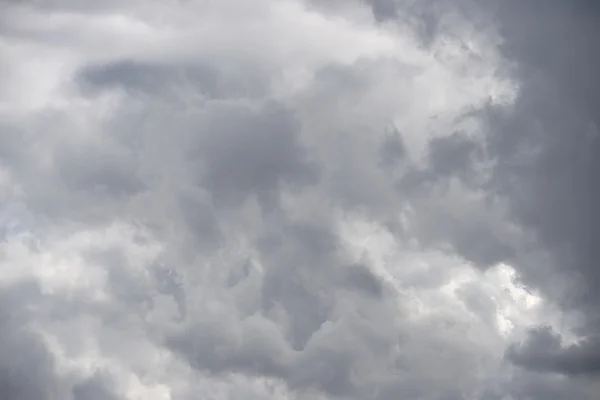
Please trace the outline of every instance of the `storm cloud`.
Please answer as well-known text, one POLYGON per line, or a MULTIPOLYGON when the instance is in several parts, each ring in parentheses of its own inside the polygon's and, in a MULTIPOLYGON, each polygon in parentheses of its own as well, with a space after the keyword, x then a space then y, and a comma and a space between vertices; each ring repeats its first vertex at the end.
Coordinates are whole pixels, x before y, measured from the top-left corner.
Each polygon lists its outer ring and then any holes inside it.
POLYGON ((0 23, 0 397, 12 399, 122 400, 139 399, 333 399, 498 400, 595 399, 600 388, 599 231, 600 171, 598 6, 593 1, 395 0, 348 1, 308 0, 103 2, 97 5, 58 0, 3 2, 0 23))

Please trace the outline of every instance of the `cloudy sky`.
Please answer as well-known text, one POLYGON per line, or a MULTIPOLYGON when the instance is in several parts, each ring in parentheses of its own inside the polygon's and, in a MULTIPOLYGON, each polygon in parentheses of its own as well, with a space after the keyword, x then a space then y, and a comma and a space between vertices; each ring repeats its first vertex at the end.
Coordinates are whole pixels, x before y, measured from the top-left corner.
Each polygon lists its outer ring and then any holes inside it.
POLYGON ((600 77, 600 4, 592 0, 103 0, 3 0, 0 4, 0 398, 10 400, 315 400, 596 400, 600 389, 600 217, 600 77))

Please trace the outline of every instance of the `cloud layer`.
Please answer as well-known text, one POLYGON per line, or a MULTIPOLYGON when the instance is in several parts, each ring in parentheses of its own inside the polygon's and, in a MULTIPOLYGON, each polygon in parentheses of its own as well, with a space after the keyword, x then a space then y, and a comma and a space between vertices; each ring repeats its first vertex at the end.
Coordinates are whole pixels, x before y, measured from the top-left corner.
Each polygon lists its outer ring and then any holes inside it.
POLYGON ((600 371, 598 232, 598 79, 597 8, 593 2, 473 1, 413 1, 259 0, 107 2, 96 5, 59 0, 4 3, 0 22, 0 394, 14 400, 362 399, 487 400, 595 399, 600 371))

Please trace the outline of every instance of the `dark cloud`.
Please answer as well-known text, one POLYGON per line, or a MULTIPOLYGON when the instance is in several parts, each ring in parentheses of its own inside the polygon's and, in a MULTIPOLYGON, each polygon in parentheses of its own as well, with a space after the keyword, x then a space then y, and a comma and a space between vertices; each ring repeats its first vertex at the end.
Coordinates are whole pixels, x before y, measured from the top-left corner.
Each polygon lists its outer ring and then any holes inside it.
MULTIPOLYGON (((102 65, 95 65, 87 66, 79 72, 79 79, 84 87, 88 86, 92 89, 103 89, 122 88, 129 91, 150 92, 163 89, 170 86, 170 80, 177 77, 176 71, 169 72, 168 68, 159 65, 147 64, 131 61, 124 60, 119 62, 114 62, 102 65)), ((211 82, 213 78, 208 74, 206 81, 211 82)))
POLYGON ((113 151, 108 146, 100 149, 90 145, 90 148, 65 149, 57 154, 57 169, 62 181, 72 191, 88 191, 98 193, 105 193, 112 197, 131 196, 144 190, 144 184, 136 169, 135 160, 127 150, 118 148, 113 151))
POLYGON ((11 287, 0 290, 0 298, 1 302, 0 313, 0 391, 5 398, 23 400, 50 399, 60 393, 60 384, 59 379, 55 371, 54 358, 40 338, 28 326, 31 312, 28 308, 29 302, 41 297, 40 288, 33 282, 22 282, 11 287), (30 299, 25 303, 23 299, 30 299))
POLYGON ((383 295, 384 285, 367 267, 363 265, 356 264, 346 267, 347 271, 342 275, 345 275, 343 279, 347 282, 350 287, 355 288, 371 296, 378 297, 383 295))
POLYGON ((565 311, 576 310, 585 314, 585 321, 578 331, 585 340, 580 344, 562 348, 559 341, 543 329, 532 335, 525 349, 511 355, 512 360, 527 368, 572 374, 593 370, 598 354, 597 346, 591 344, 598 340, 599 329, 598 306, 600 300, 597 289, 600 282, 599 253, 596 244, 600 213, 597 206, 600 187, 596 175, 599 170, 600 146, 598 134, 599 80, 596 72, 600 66, 600 48, 595 38, 599 33, 595 22, 599 10, 590 2, 550 2, 542 6, 526 2, 503 2, 497 13, 504 40, 503 51, 514 62, 521 86, 517 101, 508 114, 495 114, 490 119, 487 150, 496 163, 492 179, 494 191, 509 200, 510 213, 514 221, 534 233, 540 250, 552 255, 552 260, 544 264, 522 262, 518 264, 525 283, 542 289, 546 295, 566 307, 565 311), (565 290, 565 282, 571 285, 565 290))
MULTIPOLYGON (((484 147, 455 135, 430 142, 428 167, 411 172, 402 180, 401 190, 437 190, 430 182, 442 182, 455 173, 463 183, 480 182, 484 172, 490 178, 484 186, 488 199, 496 199, 507 205, 508 219, 532 238, 521 241, 501 241, 493 232, 497 228, 482 219, 458 216, 453 208, 452 234, 445 230, 441 237, 449 239, 453 247, 469 259, 484 267, 499 262, 509 262, 517 268, 524 283, 540 290, 566 312, 577 312, 583 315, 582 321, 575 329, 581 340, 576 345, 562 345, 559 335, 542 328, 534 329, 526 343, 508 350, 508 359, 524 368, 541 373, 556 373, 573 376, 597 373, 600 318, 598 313, 600 274, 597 240, 600 213, 597 206, 600 190, 596 174, 600 169, 599 118, 599 80, 596 72, 600 66, 600 49, 596 40, 598 11, 595 3, 551 1, 542 5, 527 1, 498 3, 480 2, 495 19, 502 38, 502 52, 513 65, 512 71, 520 86, 516 102, 508 109, 490 108, 484 111, 487 122, 484 147), (480 165, 470 162, 476 154, 476 160, 491 160, 491 167, 479 171, 480 165), (546 254, 542 258, 532 254, 546 254)), ((569 381, 564 381, 565 388, 557 389, 556 399, 576 391, 569 381)), ((437 228, 426 231, 439 233, 446 224, 436 213, 437 228)), ((541 390, 528 386, 532 398, 545 398, 541 390)), ((438 203, 434 203, 433 214, 441 210, 438 203)))
MULTIPOLYGON (((409 196, 419 193, 421 212, 418 219, 424 227, 422 237, 437 242, 448 241, 455 250, 485 269, 499 262, 508 262, 517 267, 524 283, 538 289, 568 312, 584 313, 583 321, 575 330, 581 337, 580 343, 563 347, 558 337, 553 349, 548 348, 549 333, 542 329, 533 332, 524 348, 509 350, 509 360, 533 371, 575 375, 595 372, 598 355, 597 341, 600 329, 598 286, 600 282, 600 254, 596 245, 600 223, 598 207, 600 188, 596 174, 600 169, 599 118, 600 106, 598 70, 600 66, 597 23, 599 8, 594 1, 551 1, 541 5, 533 1, 479 2, 413 2, 373 1, 368 3, 378 21, 397 21, 415 18, 413 26, 427 45, 449 34, 448 21, 458 15, 464 15, 475 27, 483 21, 493 21, 502 39, 501 51, 513 65, 507 70, 516 78, 520 86, 516 101, 509 109, 493 107, 483 111, 487 122, 484 143, 455 134, 429 142, 428 162, 425 167, 411 167, 400 179, 398 189, 409 196), (468 217, 457 210, 423 198, 434 193, 449 193, 443 189, 453 177, 466 186, 486 190, 485 202, 471 207, 468 217), (530 239, 520 240, 504 236, 501 219, 492 222, 487 210, 497 208, 501 204, 507 205, 508 221, 523 230, 530 239)), ((385 145, 381 164, 390 169, 401 154, 396 143, 385 145)), ((539 392, 533 398, 544 398, 539 392)))
POLYGON ((593 38, 597 30, 590 20, 595 8, 585 8, 581 2, 570 4, 554 2, 541 9, 524 2, 512 11, 521 18, 506 19, 506 52, 517 61, 523 84, 518 102, 510 115, 492 121, 488 149, 499 162, 494 176, 499 192, 511 199, 512 211, 518 221, 536 232, 542 245, 556 255, 558 267, 573 274, 582 273, 587 288, 583 291, 593 297, 598 281, 598 255, 596 251, 594 231, 598 225, 598 212, 595 205, 599 191, 596 176, 599 147, 597 134, 598 114, 596 66, 600 60, 600 50, 593 38))
POLYGON ((469 172, 473 167, 472 165, 478 149, 477 144, 474 140, 470 140, 458 133, 453 133, 452 135, 433 139, 429 145, 429 149, 430 167, 434 176, 438 177, 442 177, 455 174, 463 175, 469 172))
POLYGON ((600 359, 598 355, 598 343, 594 343, 594 339, 589 339, 573 345, 563 346, 560 334, 555 333, 548 327, 539 327, 531 331, 526 341, 519 346, 512 346, 507 352, 507 356, 512 362, 525 368, 540 372, 550 372, 568 375, 591 374, 600 374, 600 359))
POLYGON ((119 400, 123 398, 116 394, 111 388, 110 378, 106 378, 99 374, 95 375, 95 376, 75 385, 72 390, 73 398, 75 400, 119 400))
POLYGON ((214 65, 210 62, 176 66, 154 62, 144 62, 132 60, 122 60, 99 64, 93 64, 83 67, 78 73, 77 79, 83 91, 91 95, 108 90, 121 89, 133 95, 158 95, 176 98, 177 92, 183 89, 192 87, 200 94, 209 98, 225 98, 233 96, 242 97, 260 97, 265 95, 265 78, 260 71, 246 68, 243 72, 234 68, 224 69, 214 65))
POLYGON ((385 168, 394 167, 406 160, 408 153, 401 134, 397 129, 393 128, 392 127, 386 135, 381 145, 380 152, 380 160, 381 166, 385 168))
POLYGON ((253 195, 264 205, 271 207, 277 204, 279 192, 289 185, 303 186, 315 183, 318 177, 316 166, 311 164, 304 147, 298 138, 299 125, 290 111, 276 104, 267 104, 256 109, 244 106, 224 104, 211 109, 204 124, 198 127, 198 138, 189 150, 189 157, 192 165, 198 164, 198 183, 203 185, 211 194, 215 203, 222 206, 238 205, 253 195))

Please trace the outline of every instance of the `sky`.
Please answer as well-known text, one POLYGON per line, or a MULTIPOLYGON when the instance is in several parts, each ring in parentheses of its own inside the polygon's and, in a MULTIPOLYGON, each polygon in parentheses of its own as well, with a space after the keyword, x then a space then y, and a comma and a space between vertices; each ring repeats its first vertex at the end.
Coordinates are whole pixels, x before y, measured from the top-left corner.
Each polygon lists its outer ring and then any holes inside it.
POLYGON ((0 9, 0 398, 14 400, 340 400, 596 400, 600 389, 600 181, 596 175, 600 168, 600 4, 591 0, 142 0, 89 2, 74 0, 3 0, 0 9))

